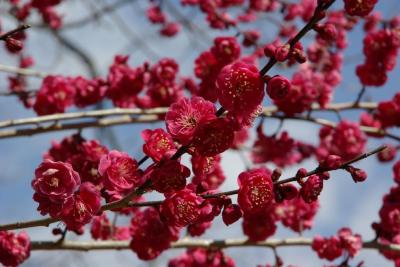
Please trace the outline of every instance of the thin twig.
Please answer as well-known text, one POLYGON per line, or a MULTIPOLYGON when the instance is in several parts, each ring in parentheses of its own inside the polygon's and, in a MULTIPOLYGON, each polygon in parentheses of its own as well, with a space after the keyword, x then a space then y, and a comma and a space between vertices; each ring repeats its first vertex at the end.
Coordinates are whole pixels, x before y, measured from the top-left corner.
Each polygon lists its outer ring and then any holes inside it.
POLYGON ((362 98, 362 97, 366 91, 366 86, 364 85, 360 91, 355 101, 354 102, 354 106, 357 107, 357 106, 361 100, 362 98))
POLYGON ((31 27, 31 26, 27 24, 23 24, 21 25, 15 29, 0 35, 0 40, 5 40, 13 35, 17 33, 25 30, 31 27))

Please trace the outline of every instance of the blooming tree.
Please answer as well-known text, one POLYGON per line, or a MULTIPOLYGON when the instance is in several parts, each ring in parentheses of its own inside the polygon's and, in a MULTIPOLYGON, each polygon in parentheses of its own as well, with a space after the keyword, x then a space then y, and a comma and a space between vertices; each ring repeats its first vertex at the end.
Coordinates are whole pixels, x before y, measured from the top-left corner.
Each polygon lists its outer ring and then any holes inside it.
MULTIPOLYGON (((375 249, 396 266, 400 266, 400 161, 395 161, 400 139, 394 127, 400 126, 400 91, 390 99, 364 101, 366 91, 384 87, 395 67, 400 41, 400 16, 391 17, 376 10, 378 0, 308 0, 294 1, 272 0, 143 0, 146 9, 143 16, 154 26, 150 28, 169 40, 187 31, 197 40, 206 37, 207 48, 195 52, 189 75, 185 75, 179 60, 164 56, 132 66, 128 55, 116 54, 105 75, 100 75, 88 54, 62 33, 64 29, 79 27, 108 16, 119 22, 125 33, 133 35, 120 18, 112 14, 135 0, 110 0, 82 19, 68 22, 68 4, 61 0, 9 0, 0 4, 6 14, 3 20, 14 27, 1 27, 0 39, 4 44, 3 54, 18 61, 18 66, 0 65, 0 71, 7 73, 8 91, 1 93, 1 97, 17 97, 22 106, 38 115, 33 117, 0 121, 0 138, 4 139, 73 130, 61 140, 52 141, 43 155, 36 155, 43 160, 31 173, 33 178, 25 183, 33 189, 32 200, 37 208, 39 218, 0 223, 0 263, 5 266, 19 266, 38 250, 114 250, 129 249, 142 261, 154 260, 168 249, 184 248, 183 253, 169 260, 168 267, 199 266, 226 267, 238 266, 226 250, 231 247, 259 246, 272 249, 274 257, 270 262, 259 262, 260 266, 292 266, 290 260, 280 256, 276 249, 287 246, 310 246, 310 253, 329 262, 327 266, 370 266, 357 257, 361 249, 375 249), (303 233, 311 228, 321 205, 319 198, 323 189, 329 190, 328 180, 341 170, 347 173, 348 182, 362 183, 367 179, 367 172, 356 166, 360 160, 369 160, 372 155, 382 164, 390 161, 393 169, 394 184, 383 197, 378 220, 371 225, 376 237, 370 241, 346 225, 338 225, 338 231, 329 236, 317 235, 304 238, 303 233), (34 62, 41 59, 29 56, 30 31, 45 30, 76 55, 89 71, 90 76, 47 73, 34 69, 34 62), (346 50, 353 39, 352 30, 363 26, 363 53, 354 71, 360 89, 353 95, 347 95, 347 102, 332 102, 334 94, 344 82, 343 64, 348 60, 346 50), (118 145, 118 136, 111 131, 109 136, 97 139, 87 138, 86 128, 107 128, 122 124, 145 124, 148 128, 136 132, 136 138, 140 140, 142 157, 134 158, 118 145), (283 130, 282 123, 293 120, 319 125, 318 141, 295 139, 291 131, 283 130), (227 237, 221 240, 202 238, 219 216, 227 227, 240 223, 244 238, 227 237), (227 150, 240 155, 246 168, 234 177, 225 176, 227 165, 221 163, 227 150), (44 226, 53 234, 52 240, 36 240, 29 237, 30 228, 44 226), (294 237, 279 239, 276 233, 279 226, 289 229, 294 237), (200 13, 201 25, 194 23, 185 11, 189 9, 194 13, 200 13), (228 191, 220 190, 225 181, 235 181, 236 187, 228 191), (91 236, 89 241, 70 239, 70 235, 91 236), (357 120, 352 120, 343 113, 350 110, 357 112, 357 120), (308 159, 313 160, 314 167, 308 170, 301 165, 308 159), (270 120, 277 120, 281 123, 271 134, 270 120), (268 36, 267 23, 276 27, 274 36, 268 36), (34 78, 40 78, 38 89, 30 89, 34 78), (295 176, 284 174, 288 168, 296 168, 295 176), (324 112, 338 116, 321 117, 324 112)), ((150 39, 137 38, 137 43, 145 55, 153 53, 146 44, 150 39)), ((161 55, 169 55, 159 47, 161 55)))

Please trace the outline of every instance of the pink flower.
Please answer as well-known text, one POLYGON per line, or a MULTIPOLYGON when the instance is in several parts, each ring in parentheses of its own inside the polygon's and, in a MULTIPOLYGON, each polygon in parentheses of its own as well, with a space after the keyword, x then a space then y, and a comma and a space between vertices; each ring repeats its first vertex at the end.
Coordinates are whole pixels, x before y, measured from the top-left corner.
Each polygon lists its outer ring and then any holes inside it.
POLYGON ((143 145, 143 151, 146 155, 151 157, 155 161, 160 161, 165 154, 170 153, 176 150, 176 148, 171 136, 161 128, 158 128, 154 130, 147 129, 142 132, 142 137, 145 143, 143 145))
POLYGON ((266 89, 269 96, 274 100, 281 100, 285 98, 288 93, 289 93, 291 88, 291 84, 289 80, 281 75, 278 75, 273 77, 268 81, 267 85, 267 89, 266 89))
POLYGON ((215 156, 223 152, 231 147, 233 143, 234 137, 234 131, 232 123, 228 120, 224 118, 218 118, 211 121, 206 122, 199 125, 194 134, 194 139, 192 144, 195 150, 195 152, 202 156, 207 157, 215 156))
POLYGON ((106 90, 108 88, 106 83, 103 79, 99 78, 98 79, 88 80, 80 76, 74 78, 71 82, 76 89, 76 93, 74 98, 74 102, 76 106, 81 108, 98 103, 104 98, 106 90))
POLYGON ((352 16, 359 16, 363 17, 368 15, 373 9, 378 0, 344 0, 345 5, 345 9, 348 14, 352 16))
POLYGON ((20 40, 10 37, 9 37, 5 39, 5 42, 7 50, 11 53, 16 53, 20 52, 23 48, 23 42, 20 40))
POLYGON ((235 204, 230 204, 225 207, 224 208, 222 215, 223 221, 227 226, 234 223, 235 222, 241 218, 243 214, 239 206, 235 204))
POLYGON ((161 35, 168 37, 171 37, 176 35, 181 29, 181 24, 180 24, 176 22, 168 22, 170 23, 166 23, 160 31, 161 35))
POLYGON ((346 171, 350 173, 355 183, 356 182, 362 182, 366 180, 367 179, 367 175, 365 171, 361 169, 353 167, 354 166, 347 166, 345 169, 346 171))
POLYGON ((70 79, 60 76, 48 76, 43 79, 41 87, 36 97, 36 100, 33 107, 38 115, 47 115, 57 113, 64 113, 66 108, 72 105, 75 94, 75 88, 72 84, 70 79))
POLYGON ((129 240, 131 239, 131 235, 129 227, 123 226, 116 226, 114 230, 114 234, 113 238, 117 240, 123 241, 125 240, 129 240))
MULTIPOLYGON (((400 125, 400 93, 397 93, 391 100, 387 101, 380 102, 378 105, 377 112, 376 116, 372 117, 376 120, 372 122, 375 124, 378 124, 379 128, 384 127, 389 127, 396 126, 400 125)), ((370 126, 374 126, 376 125, 372 125, 370 126)))
POLYGON ((175 160, 165 160, 167 161, 162 161, 158 164, 154 165, 154 169, 151 174, 150 178, 152 185, 155 190, 161 193, 172 193, 184 189, 186 184, 186 178, 190 176, 190 170, 185 166, 181 164, 175 160))
POLYGON ((393 171, 394 179, 397 184, 400 184, 400 160, 396 162, 393 166, 393 171))
POLYGON ((215 76, 215 78, 217 74, 216 72, 219 68, 218 62, 214 54, 209 51, 207 51, 202 53, 196 58, 194 72, 197 78, 204 79, 211 77, 209 76, 215 76))
POLYGON ((162 220, 158 211, 154 208, 151 207, 137 213, 132 217, 130 230, 132 238, 130 244, 130 248, 135 252, 136 252, 139 259, 146 260, 150 260, 156 258, 163 251, 169 248, 172 242, 177 240, 179 237, 179 229, 168 225, 162 220))
POLYGON ((341 256, 343 252, 340 239, 338 237, 334 236, 330 238, 324 238, 320 236, 317 236, 313 238, 312 249, 317 252, 318 256, 323 259, 328 259, 326 260, 332 261, 337 258, 341 256))
POLYGON ((318 197, 321 192, 323 188, 323 179, 318 175, 312 175, 308 177, 306 181, 302 186, 300 190, 300 194, 303 199, 306 203, 311 203, 318 200, 318 197))
POLYGON ((92 238, 96 240, 100 239, 101 240, 106 240, 110 238, 112 234, 112 225, 106 214, 107 213, 102 213, 102 214, 98 216, 94 216, 92 221, 91 230, 90 230, 92 238))
POLYGON ((100 174, 104 176, 104 184, 106 188, 111 191, 115 191, 122 192, 133 188, 141 184, 141 174, 138 169, 138 165, 136 161, 130 157, 127 153, 111 150, 108 154, 103 156, 100 161, 98 170, 100 174))
POLYGON ((31 3, 32 7, 38 8, 39 9, 43 9, 47 7, 58 5, 63 0, 32 0, 31 3))
POLYGON ((197 176, 203 177, 203 176, 213 172, 216 166, 220 164, 221 158, 220 156, 208 157, 204 157, 196 153, 192 155, 191 161, 193 173, 197 176))
POLYGON ((193 224, 189 225, 187 228, 188 232, 192 237, 199 236, 203 235, 207 229, 209 229, 212 225, 212 221, 207 221, 205 222, 200 222, 193 224))
POLYGON ((29 237, 25 232, 21 232, 17 234, 10 232, 4 231, 0 231, 0 263, 5 266, 18 266, 24 262, 30 255, 30 241, 29 237))
POLYGON ((151 5, 148 9, 147 8, 146 15, 150 22, 154 23, 155 24, 161 24, 165 22, 166 21, 166 17, 164 13, 162 11, 159 6, 155 5, 151 5))
POLYGON ((298 197, 290 200, 286 200, 279 204, 275 208, 275 213, 283 225, 298 233, 311 228, 313 224, 313 220, 319 208, 319 202, 315 201, 311 203, 305 203, 301 197, 298 197))
POLYGON ((181 255, 176 258, 170 260, 167 267, 234 267, 235 263, 233 259, 226 255, 225 255, 223 251, 218 249, 212 249, 197 248, 193 249, 188 249, 185 253, 181 255))
POLYGON ((220 103, 224 109, 234 112, 239 113, 243 111, 246 113, 251 112, 262 102, 264 95, 264 83, 261 78, 256 66, 239 61, 224 67, 219 74, 216 82, 218 97, 220 103))
POLYGON ((385 144, 386 147, 387 148, 377 154, 377 157, 380 162, 389 162, 396 158, 397 152, 397 147, 394 146, 390 144, 385 144))
POLYGON ((252 150, 251 157, 254 163, 261 163, 272 162, 278 166, 283 167, 297 163, 301 162, 304 159, 310 155, 303 153, 302 149, 308 146, 297 141, 290 137, 286 131, 281 132, 279 135, 268 136, 263 133, 262 130, 257 130, 257 138, 253 146, 252 150))
POLYGON ((361 131, 358 124, 346 120, 342 120, 335 128, 329 127, 322 127, 319 134, 320 138, 320 145, 317 151, 317 155, 320 160, 331 154, 337 155, 343 158, 344 161, 349 160, 363 153, 365 149, 366 142, 366 138, 365 134, 361 131))
POLYGON ((341 241, 343 249, 347 251, 351 257, 352 257, 356 256, 361 249, 363 245, 362 244, 362 239, 360 235, 358 234, 353 234, 350 228, 342 228, 338 231, 338 235, 341 241))
POLYGON ((211 51, 217 59, 219 61, 230 63, 239 58, 241 51, 240 46, 235 37, 217 37, 214 41, 214 45, 211 49, 211 51))
POLYGON ((273 184, 271 178, 271 172, 267 169, 260 169, 262 168, 246 171, 241 173, 238 178, 239 189, 238 196, 238 204, 245 214, 253 214, 265 212, 273 203, 274 199, 273 184))
POLYGON ((216 118, 215 114, 216 110, 212 103, 200 97, 193 97, 191 100, 184 98, 170 106, 168 111, 166 115, 166 126, 168 131, 174 139, 180 142, 185 145, 189 143, 193 137, 194 132, 195 132, 199 125, 216 118))
POLYGON ((168 107, 172 104, 180 100, 183 96, 183 89, 181 85, 174 82, 167 81, 159 82, 149 84, 148 90, 145 95, 150 98, 150 107, 160 107, 158 106, 168 107))
POLYGON ((71 165, 67 163, 59 162, 54 162, 50 160, 44 160, 35 171, 35 177, 32 182, 32 186, 36 193, 48 198, 53 201, 56 202, 72 196, 75 191, 80 184, 80 178, 78 173, 73 170, 71 165))
POLYGON ((220 164, 214 166, 212 171, 206 174, 202 175, 197 175, 193 177, 192 182, 193 184, 197 186, 197 190, 201 192, 202 192, 210 190, 215 190, 219 188, 222 185, 226 178, 223 172, 222 168, 220 164))
POLYGON ((372 64, 361 64, 363 65, 358 65, 356 69, 356 73, 360 80, 360 81, 363 85, 370 86, 382 86, 386 83, 387 79, 387 74, 385 70, 385 69, 378 65, 372 64))
POLYGON ((97 185, 102 185, 103 181, 103 177, 98 172, 98 165, 101 157, 108 153, 108 149, 102 145, 96 140, 85 140, 78 134, 64 138, 60 143, 53 141, 52 146, 44 156, 44 159, 49 159, 53 161, 62 161, 71 164, 74 170, 78 172, 83 182, 88 181, 97 185))
POLYGON ((161 204, 160 209, 161 214, 165 217, 169 225, 181 227, 186 226, 190 224, 196 223, 200 215, 200 206, 204 199, 198 196, 189 189, 185 189, 175 193, 171 195, 161 204))
POLYGON ((275 232, 277 227, 276 224, 276 220, 273 216, 272 213, 267 210, 265 212, 254 214, 244 214, 242 226, 244 234, 252 241, 262 241, 273 235, 275 232))
POLYGON ((93 217, 100 211, 101 205, 101 201, 100 192, 96 189, 94 185, 88 182, 85 182, 80 186, 79 191, 73 197, 69 199, 70 204, 68 209, 63 210, 61 217, 66 224, 69 230, 79 230, 81 227, 90 222, 93 217))
POLYGON ((144 87, 144 79, 145 69, 141 67, 137 68, 132 68, 128 65, 128 61, 129 57, 125 56, 117 55, 114 60, 113 66, 112 64, 109 70, 108 79, 109 87, 106 93, 107 97, 111 99, 116 106, 121 107, 132 107, 136 98, 138 93, 141 92, 144 87))
POLYGON ((174 81, 179 70, 179 66, 177 62, 173 59, 169 58, 162 58, 161 60, 152 66, 151 71, 151 76, 152 82, 158 82, 163 83, 168 82, 172 82, 174 81))

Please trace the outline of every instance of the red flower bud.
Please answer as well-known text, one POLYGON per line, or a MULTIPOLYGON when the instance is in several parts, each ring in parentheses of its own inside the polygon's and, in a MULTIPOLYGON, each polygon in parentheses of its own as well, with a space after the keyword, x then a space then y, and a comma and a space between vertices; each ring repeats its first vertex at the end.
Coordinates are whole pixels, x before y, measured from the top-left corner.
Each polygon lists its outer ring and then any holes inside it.
POLYGON ((280 187, 280 191, 282 196, 285 200, 290 200, 296 198, 298 194, 298 189, 292 184, 287 184, 280 187))
POLYGON ((362 182, 366 180, 367 176, 366 172, 364 170, 357 168, 356 168, 352 166, 347 166, 346 169, 351 175, 355 183, 356 182, 362 182))
POLYGON ((342 163, 342 159, 340 156, 334 155, 328 155, 324 160, 320 161, 319 165, 319 169, 320 168, 324 170, 334 170, 340 167, 342 163))
POLYGON ((241 218, 243 213, 242 212, 239 206, 235 204, 230 204, 224 208, 222 215, 223 222, 228 226, 228 225, 232 224, 241 218))
POLYGON ((396 157, 397 150, 396 147, 395 147, 391 145, 386 145, 386 149, 385 149, 377 154, 378 160, 382 162, 388 162, 392 160, 396 157))
POLYGON ((316 201, 323 188, 323 179, 318 175, 311 175, 307 180, 302 186, 300 192, 300 194, 303 199, 306 203, 310 203, 316 201))
POLYGON ((335 25, 331 24, 327 23, 329 24, 320 25, 322 24, 317 24, 314 26, 314 30, 319 34, 321 38, 327 41, 332 41, 336 39, 337 37, 337 31, 335 27, 335 25))
POLYGON ((22 50, 23 46, 23 45, 22 41, 15 39, 11 37, 9 37, 4 41, 6 42, 6 46, 9 52, 14 53, 16 53, 22 50))
POLYGON ((272 174, 271 177, 272 181, 274 181, 274 182, 278 180, 279 180, 280 176, 281 178, 282 173, 282 169, 281 168, 278 168, 274 169, 272 174))
POLYGON ((268 81, 267 88, 267 93, 270 97, 272 99, 277 100, 281 100, 287 96, 291 89, 291 84, 289 80, 283 76, 279 75, 273 77, 268 81))
POLYGON ((291 48, 289 44, 288 44, 281 46, 277 47, 275 51, 275 55, 274 55, 276 60, 282 62, 288 59, 288 58, 290 51, 291 48))

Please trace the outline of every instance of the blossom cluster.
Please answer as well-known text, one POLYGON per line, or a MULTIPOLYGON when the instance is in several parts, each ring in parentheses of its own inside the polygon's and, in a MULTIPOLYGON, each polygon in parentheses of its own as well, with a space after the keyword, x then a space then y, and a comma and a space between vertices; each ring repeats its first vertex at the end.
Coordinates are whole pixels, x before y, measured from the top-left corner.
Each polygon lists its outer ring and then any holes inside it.
POLYGON ((314 237, 312 245, 312 249, 317 253, 319 257, 332 261, 337 258, 341 256, 345 252, 351 257, 355 257, 362 247, 362 240, 360 235, 352 233, 351 229, 347 228, 341 228, 336 235, 328 238, 326 238, 319 236, 314 237))
POLYGON ((21 232, 17 234, 12 232, 0 231, 0 263, 5 266, 10 267, 17 266, 24 262, 30 255, 30 240, 28 236, 25 232, 21 232))

